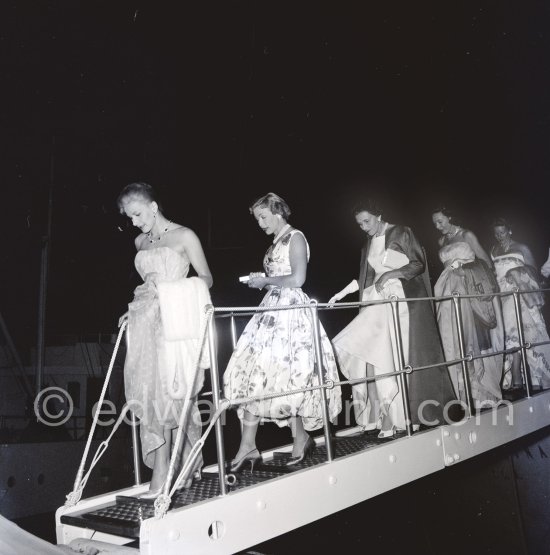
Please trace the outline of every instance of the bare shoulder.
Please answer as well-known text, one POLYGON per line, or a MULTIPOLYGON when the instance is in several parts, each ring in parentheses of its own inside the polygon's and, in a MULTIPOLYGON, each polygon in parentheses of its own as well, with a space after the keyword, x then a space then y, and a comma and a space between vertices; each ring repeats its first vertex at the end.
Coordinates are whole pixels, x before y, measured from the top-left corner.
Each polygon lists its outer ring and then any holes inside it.
POLYGON ((172 232, 173 237, 177 240, 185 244, 186 243, 197 241, 198 237, 196 233, 191 229, 185 226, 177 224, 177 227, 172 232))
POLYGON ((525 256, 532 256, 532 254, 530 248, 525 244, 514 241, 512 241, 511 246, 512 248, 521 253, 525 256))
POLYGON ((292 229, 296 232, 292 234, 291 239, 291 245, 300 246, 304 246, 308 243, 303 232, 295 228, 294 229, 292 229))
POLYGON ((473 231, 467 229, 463 229, 462 232, 465 239, 474 241, 478 242, 477 237, 473 231))

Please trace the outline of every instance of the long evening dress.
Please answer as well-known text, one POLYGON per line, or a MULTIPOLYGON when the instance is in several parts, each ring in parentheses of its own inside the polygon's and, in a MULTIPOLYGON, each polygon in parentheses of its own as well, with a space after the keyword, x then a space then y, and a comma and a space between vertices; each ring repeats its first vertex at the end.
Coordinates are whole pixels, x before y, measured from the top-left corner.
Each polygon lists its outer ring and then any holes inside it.
MULTIPOLYGON (((492 255, 499 287, 502 292, 513 291, 516 286, 521 290, 531 290, 538 289, 539 285, 525 268, 525 261, 523 255, 519 252, 511 252, 498 256, 492 255)), ((535 343, 549 340, 547 329, 540 309, 543 304, 543 298, 540 293, 520 294, 520 303, 523 326, 524 338, 526 342, 535 343)), ((544 388, 550 388, 550 345, 538 345, 525 350, 533 384, 544 388)), ((506 348, 511 348, 519 346, 519 337, 513 298, 510 294, 501 298, 505 333, 506 348)), ((504 387, 509 387, 511 380, 510 371, 512 354, 506 354, 504 387)))
MULTIPOLYGON (((312 319, 309 308, 258 312, 251 318, 240 337, 224 374, 225 396, 230 399, 265 395, 318 385, 319 381, 314 369, 315 359, 312 319)), ((305 430, 312 431, 323 426, 321 393, 315 390, 253 402, 237 407, 238 418, 244 419, 244 409, 266 421, 273 421, 280 426, 289 425, 289 418, 295 416, 302 417, 305 430)), ((293 229, 269 247, 262 263, 267 276, 282 276, 291 274, 290 257, 290 244, 293 236, 301 231, 293 229)), ((309 303, 309 297, 299 288, 269 286, 259 307, 275 307, 309 303)), ((322 326, 320 325, 324 380, 338 380, 338 373, 331 344, 322 326)), ((327 396, 329 417, 333 422, 341 410, 341 392, 339 386, 326 390, 327 396)))
MULTIPOLYGON (((444 245, 438 253, 445 267, 434 287, 435 296, 449 296, 456 292, 463 295, 486 293, 493 293, 497 291, 497 285, 492 273, 483 260, 477 259, 473 250, 467 242, 459 241, 444 245)), ((503 331, 494 308, 494 302, 490 296, 478 298, 465 298, 460 301, 465 354, 488 354, 502 349, 503 342, 503 331)), ((495 355, 467 362, 468 373, 474 405, 480 409, 502 399, 500 384, 502 376, 503 355, 495 355)), ((437 302, 437 318, 446 358, 450 361, 460 358, 460 348, 458 340, 458 333, 452 299, 437 302)), ((461 401, 467 402, 461 364, 457 363, 449 367, 450 374, 457 395, 461 401)))
MULTIPOLYGON (((427 297, 427 292, 423 275, 425 268, 424 253, 409 227, 395 225, 388 228, 382 236, 368 239, 366 274, 362 296, 362 301, 374 301, 388 299, 393 295, 402 298, 427 297), (383 273, 399 267, 406 278, 388 280, 379 294, 373 285, 383 273)), ((373 366, 375 375, 390 373, 400 368, 390 303, 366 305, 354 319, 333 340, 342 373, 350 379, 365 378, 367 363, 373 366)), ((415 367, 433 364, 444 361, 437 328, 431 306, 428 301, 397 302, 403 349, 404 363, 415 367)), ((444 366, 436 366, 430 369, 414 372, 408 377, 411 417, 413 423, 430 425, 443 424, 446 404, 455 400, 448 372, 444 366)), ((379 403, 389 404, 389 413, 393 424, 402 430, 405 426, 404 410, 397 379, 393 377, 377 379, 375 385, 379 403)), ((353 385, 354 406, 357 423, 366 427, 369 421, 367 386, 363 384, 353 385)), ((450 410, 449 415, 454 420, 456 411, 450 410)))
MULTIPOLYGON (((176 375, 173 367, 176 363, 172 347, 165 337, 162 324, 158 292, 156 282, 171 282, 187 277, 190 265, 188 258, 168 247, 164 246, 140 251, 135 256, 135 266, 144 282, 135 289, 133 301, 129 304, 128 323, 128 346, 124 370, 126 399, 140 421, 140 432, 143 460, 148 467, 153 468, 155 450, 164 444, 164 428, 177 428, 179 418, 184 402, 183 398, 174 399, 169 391, 181 390, 181 384, 171 383, 176 375)), ((192 394, 193 400, 189 410, 183 442, 183 460, 185 461, 190 450, 200 437, 202 428, 201 419, 195 399, 203 384, 204 374, 202 370, 198 370, 192 394)), ((194 469, 202 467, 202 455, 198 456, 194 469)))

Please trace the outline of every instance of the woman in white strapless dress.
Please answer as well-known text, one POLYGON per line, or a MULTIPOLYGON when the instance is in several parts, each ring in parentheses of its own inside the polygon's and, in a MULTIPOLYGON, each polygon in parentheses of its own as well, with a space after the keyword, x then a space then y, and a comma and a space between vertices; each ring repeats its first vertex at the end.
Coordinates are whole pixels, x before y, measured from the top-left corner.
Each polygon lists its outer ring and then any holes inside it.
MULTIPOLYGON (((129 305, 129 310, 120 320, 119 325, 128 320, 128 346, 124 371, 126 398, 139 420, 143 460, 153 471, 150 486, 151 495, 158 493, 163 485, 167 475, 173 441, 178 424, 179 416, 184 403, 182 395, 173 393, 182 390, 182 384, 174 382, 184 379, 174 370, 175 363, 162 325, 158 289, 159 284, 186 278, 191 265, 208 287, 212 287, 212 277, 199 239, 192 230, 168 220, 160 210, 151 186, 145 183, 132 183, 123 189, 117 201, 120 211, 131 219, 133 225, 142 231, 135 240, 137 251, 135 262, 136 268, 144 282, 135 289, 133 301, 129 305)), ((190 407, 184 436, 182 457, 184 462, 192 447, 201 436, 201 422, 195 400, 190 407)), ((202 386, 203 372, 194 379, 192 398, 196 397, 202 386)), ((194 469, 198 470, 203 464, 200 456, 194 469)))

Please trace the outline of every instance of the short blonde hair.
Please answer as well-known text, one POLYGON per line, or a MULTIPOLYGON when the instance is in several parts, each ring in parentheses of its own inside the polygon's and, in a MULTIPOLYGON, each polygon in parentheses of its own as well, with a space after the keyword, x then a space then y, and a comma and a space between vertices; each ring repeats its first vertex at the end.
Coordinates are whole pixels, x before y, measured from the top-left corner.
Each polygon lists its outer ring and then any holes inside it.
POLYGON ((286 201, 276 194, 272 192, 270 192, 265 195, 255 200, 249 208, 251 215, 256 207, 267 207, 274 214, 278 214, 282 216, 287 221, 290 215, 291 215, 291 211, 286 201))

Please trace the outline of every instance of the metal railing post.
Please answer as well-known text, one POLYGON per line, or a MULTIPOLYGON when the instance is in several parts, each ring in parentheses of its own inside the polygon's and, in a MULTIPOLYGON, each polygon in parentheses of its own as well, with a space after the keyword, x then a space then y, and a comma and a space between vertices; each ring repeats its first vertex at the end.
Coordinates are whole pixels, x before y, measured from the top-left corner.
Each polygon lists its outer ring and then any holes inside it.
MULTIPOLYGON (((318 315, 317 300, 310 300, 313 328, 313 335, 315 355, 317 376, 319 381, 319 385, 324 385, 322 348, 320 338, 320 325, 318 315)), ((329 415, 326 391, 324 387, 319 390, 321 396, 323 416, 324 433, 327 457, 327 461, 330 462, 333 460, 334 456, 332 441, 330 430, 330 419, 329 415)))
POLYGON ((531 392, 532 388, 530 376, 530 371, 527 360, 526 347, 524 339, 522 315, 521 313, 521 309, 519 288, 515 287, 514 289, 513 296, 516 320, 518 331, 518 337, 520 345, 520 349, 522 365, 522 373, 524 381, 527 398, 531 397, 531 392))
POLYGON ((474 406, 468 368, 466 360, 464 341, 462 322, 461 303, 460 305, 461 298, 459 292, 453 292, 453 304, 459 344, 459 348, 463 378, 464 387, 468 412, 468 417, 472 416, 474 412, 474 406))
POLYGON ((397 306, 397 295, 391 295, 390 297, 393 323, 396 339, 396 345, 399 363, 399 369, 401 372, 398 377, 402 397, 406 429, 408 437, 412 435, 412 424, 407 379, 403 371, 405 367, 405 363, 403 349, 401 332, 397 306))
MULTIPOLYGON (((209 319, 208 326, 208 341, 210 360, 210 365, 212 392, 214 407, 216 411, 220 408, 220 388, 218 370, 215 334, 215 327, 214 316, 209 319)), ((219 417, 214 426, 215 430, 219 480, 220 494, 227 495, 227 489, 225 467, 225 455, 222 422, 222 417, 219 417)))
POLYGON ((134 485, 137 486, 141 485, 141 478, 140 455, 140 446, 139 439, 137 431, 139 425, 135 415, 133 411, 130 411, 131 415, 131 431, 132 443, 133 455, 134 477, 134 485))
POLYGON ((231 338, 233 351, 236 347, 237 343, 237 339, 236 324, 234 314, 231 314, 230 322, 231 338))

